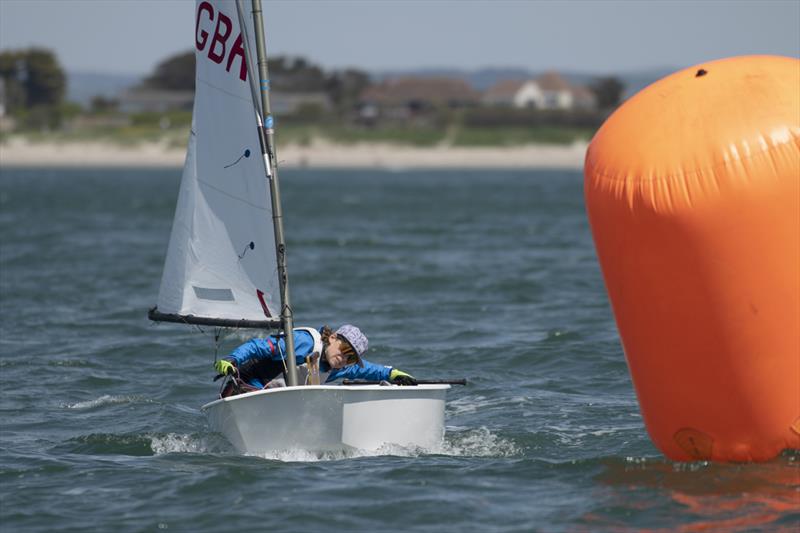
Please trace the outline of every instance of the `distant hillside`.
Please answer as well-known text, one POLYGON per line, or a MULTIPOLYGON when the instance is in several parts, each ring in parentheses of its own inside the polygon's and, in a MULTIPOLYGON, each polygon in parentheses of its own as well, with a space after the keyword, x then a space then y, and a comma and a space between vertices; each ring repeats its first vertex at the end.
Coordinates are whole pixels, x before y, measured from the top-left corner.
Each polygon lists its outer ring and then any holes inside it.
POLYGON ((99 95, 108 98, 115 98, 124 90, 139 83, 144 76, 121 74, 110 74, 76 71, 67 73, 68 82, 66 99, 86 107, 93 97, 99 95))

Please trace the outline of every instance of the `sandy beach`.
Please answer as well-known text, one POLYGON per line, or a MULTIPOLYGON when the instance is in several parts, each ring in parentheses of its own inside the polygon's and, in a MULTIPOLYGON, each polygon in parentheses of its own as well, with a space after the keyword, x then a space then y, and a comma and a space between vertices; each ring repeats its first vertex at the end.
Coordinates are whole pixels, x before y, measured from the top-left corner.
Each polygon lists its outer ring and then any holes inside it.
MULTIPOLYGON (((422 148, 376 143, 342 145, 320 140, 316 140, 308 145, 289 145, 279 148, 278 155, 281 166, 292 168, 365 168, 388 169, 443 168, 549 168, 582 169, 587 143, 577 143, 570 145, 531 145, 515 147, 490 147, 472 148, 445 146, 422 148)), ((47 167, 70 166, 147 167, 182 167, 186 149, 171 147, 164 143, 142 143, 131 147, 99 142, 31 142, 22 138, 11 138, 0 145, 0 166, 47 167)))

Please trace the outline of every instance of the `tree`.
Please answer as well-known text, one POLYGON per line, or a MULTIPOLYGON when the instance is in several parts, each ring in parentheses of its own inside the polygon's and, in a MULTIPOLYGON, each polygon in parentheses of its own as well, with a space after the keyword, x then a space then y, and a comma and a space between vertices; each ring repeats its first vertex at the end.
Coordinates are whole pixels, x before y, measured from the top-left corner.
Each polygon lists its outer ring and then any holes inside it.
POLYGON ((329 76, 326 82, 326 90, 331 99, 338 108, 345 111, 351 109, 357 104, 359 95, 371 83, 369 74, 363 71, 352 69, 348 69, 343 71, 338 71, 329 76))
POLYGON ((32 48, 25 50, 15 50, 0 52, 0 76, 5 84, 7 104, 12 112, 16 110, 43 106, 58 107, 63 101, 66 90, 66 76, 54 53, 48 50, 39 48, 32 48))
POLYGON ((28 51, 26 57, 27 78, 24 83, 26 90, 28 107, 45 106, 57 106, 62 103, 66 92, 66 76, 55 55, 49 50, 33 48, 28 51))
POLYGON ((154 71, 149 77, 144 80, 145 87, 155 89, 175 91, 194 91, 195 87, 195 52, 190 50, 186 52, 171 56, 157 65, 154 71))
POLYGON ((603 109, 612 109, 618 106, 621 102, 625 87, 623 83, 616 77, 602 77, 594 80, 590 87, 597 101, 598 108, 603 109))
POLYGON ((119 103, 118 99, 108 98, 101 95, 95 95, 90 102, 90 108, 93 113, 99 114, 113 112, 117 111, 119 107, 119 103))
POLYGON ((268 66, 272 89, 278 91, 309 92, 324 91, 326 83, 324 70, 301 57, 278 56, 268 60, 268 66))

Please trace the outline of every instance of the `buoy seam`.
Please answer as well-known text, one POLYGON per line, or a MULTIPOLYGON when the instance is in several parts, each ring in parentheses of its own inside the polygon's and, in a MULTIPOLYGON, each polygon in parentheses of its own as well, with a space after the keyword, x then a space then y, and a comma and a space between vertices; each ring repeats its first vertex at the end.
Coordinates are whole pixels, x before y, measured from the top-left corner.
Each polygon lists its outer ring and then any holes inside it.
MULTIPOLYGON (((640 181, 652 182, 669 180, 677 178, 684 179, 691 176, 701 175, 710 171, 713 175, 721 168, 727 167, 748 162, 757 157, 768 155, 770 160, 774 161, 774 156, 776 151, 783 149, 786 145, 793 144, 800 149, 800 130, 790 130, 791 139, 778 144, 773 144, 765 149, 753 152, 745 156, 739 156, 734 159, 724 160, 717 164, 704 167, 696 167, 680 173, 669 174, 665 175, 651 175, 649 176, 637 175, 640 181)), ((630 182, 630 177, 626 175, 610 174, 605 171, 600 171, 597 164, 589 162, 590 156, 587 154, 585 165, 592 173, 592 175, 612 181, 626 182, 630 182)))

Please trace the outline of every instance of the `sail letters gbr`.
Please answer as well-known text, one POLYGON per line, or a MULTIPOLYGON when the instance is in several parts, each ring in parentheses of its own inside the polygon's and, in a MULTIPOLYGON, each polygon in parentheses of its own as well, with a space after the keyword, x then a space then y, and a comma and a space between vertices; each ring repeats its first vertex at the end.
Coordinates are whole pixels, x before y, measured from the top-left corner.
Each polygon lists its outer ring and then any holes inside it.
POLYGON ((207 58, 217 64, 224 64, 227 72, 231 72, 234 62, 238 57, 239 77, 244 82, 247 78, 247 70, 244 56, 243 39, 241 30, 234 40, 230 40, 234 26, 232 19, 219 10, 215 11, 212 5, 206 1, 198 3, 196 18, 196 47, 199 52, 206 52, 207 58), (213 26, 213 34, 209 32, 213 26))

